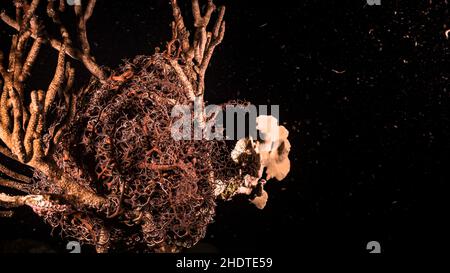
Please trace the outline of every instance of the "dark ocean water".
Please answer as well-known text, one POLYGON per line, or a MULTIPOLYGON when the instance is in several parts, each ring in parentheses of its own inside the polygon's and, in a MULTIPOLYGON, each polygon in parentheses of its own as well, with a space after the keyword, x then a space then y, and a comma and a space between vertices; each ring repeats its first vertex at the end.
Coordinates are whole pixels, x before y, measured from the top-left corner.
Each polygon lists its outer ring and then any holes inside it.
MULTIPOLYGON (((272 181, 268 186, 269 202, 265 210, 258 210, 244 199, 219 204, 215 222, 209 227, 207 236, 197 250, 201 251, 238 252, 305 251, 365 253, 367 241, 378 240, 386 253, 436 251, 449 236, 444 221, 448 211, 448 198, 443 186, 449 180, 450 138, 450 75, 449 71, 450 41, 444 34, 450 27, 449 5, 442 1, 382 1, 381 6, 369 6, 363 0, 353 1, 276 1, 269 3, 258 1, 216 1, 227 5, 225 41, 217 49, 207 73, 206 98, 209 103, 220 103, 236 99, 248 100, 257 105, 268 104, 280 105, 280 121, 290 131, 291 153, 291 173, 283 182, 272 181)), ((170 34, 171 9, 166 1, 99 1, 87 28, 92 50, 98 63, 114 68, 121 64, 122 60, 143 54, 151 55, 156 47, 163 47, 170 34)), ((9 252, 19 248, 58 251, 64 251, 65 245, 27 209, 21 209, 16 219, 0 219, 0 251, 9 252)), ((35 69, 32 84, 45 86, 54 68, 56 53, 46 49, 40 56, 39 69, 35 69)), ((0 24, 0 47, 7 50, 11 32, 6 25, 0 24)), ((77 85, 81 86, 87 82, 87 73, 78 76, 77 85)))

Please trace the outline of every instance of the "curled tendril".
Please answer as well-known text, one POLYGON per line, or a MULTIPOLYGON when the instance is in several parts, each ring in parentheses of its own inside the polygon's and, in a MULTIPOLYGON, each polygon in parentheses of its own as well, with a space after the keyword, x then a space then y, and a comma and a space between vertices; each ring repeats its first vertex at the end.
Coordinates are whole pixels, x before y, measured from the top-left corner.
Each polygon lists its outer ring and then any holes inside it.
MULTIPOLYGON (((77 106, 80 110, 62 136, 62 142, 57 149, 56 158, 57 163, 71 179, 108 198, 109 206, 100 211, 81 210, 74 214, 55 213, 47 215, 46 220, 55 227, 59 226, 64 234, 89 244, 99 244, 99 238, 109 238, 102 240, 127 248, 138 249, 143 246, 151 251, 175 251, 185 247, 190 247, 203 238, 215 212, 215 195, 216 181, 231 181, 228 177, 239 176, 236 164, 230 157, 230 148, 222 141, 196 140, 177 141, 171 138, 171 126, 173 122, 171 115, 172 107, 176 104, 189 104, 189 99, 184 91, 178 75, 171 67, 168 60, 161 54, 156 54, 151 57, 141 56, 124 65, 118 73, 127 77, 113 77, 102 84, 92 81, 79 101, 77 106), (109 230, 109 236, 105 236, 102 226, 109 230)), ((38 188, 42 191, 52 193, 51 183, 46 181, 44 177, 39 177, 38 188)))

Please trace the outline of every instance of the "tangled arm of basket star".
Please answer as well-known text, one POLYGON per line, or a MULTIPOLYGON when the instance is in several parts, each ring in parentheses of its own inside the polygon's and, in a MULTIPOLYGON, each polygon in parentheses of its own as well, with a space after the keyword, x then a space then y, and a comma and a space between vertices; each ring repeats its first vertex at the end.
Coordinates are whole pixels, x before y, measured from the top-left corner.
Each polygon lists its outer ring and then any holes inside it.
MULTIPOLYGON (((206 70, 216 46, 221 43, 225 32, 224 7, 217 7, 209 0, 202 7, 198 0, 191 0, 194 22, 194 31, 191 38, 177 1, 171 1, 173 15, 172 38, 163 52, 157 50, 152 56, 138 56, 113 70, 98 65, 92 55, 87 35, 87 23, 93 14, 96 0, 81 1, 83 5, 67 6, 64 0, 11 0, 14 17, 2 10, 0 19, 18 32, 12 36, 9 56, 0 51, 0 155, 0 206, 7 209, 0 211, 0 216, 11 217, 15 207, 28 206, 47 223, 63 235, 93 246, 99 252, 113 251, 175 252, 192 246, 205 236, 207 226, 213 219, 217 199, 229 199, 238 194, 247 194, 256 207, 263 208, 268 198, 263 185, 270 178, 283 179, 289 170, 287 130, 276 123, 271 117, 263 116, 258 118, 258 128, 264 136, 264 140, 242 139, 232 149, 226 141, 190 140, 175 141, 171 136, 171 126, 176 120, 170 113, 175 105, 193 105, 195 101, 204 107, 204 81, 206 70), (53 77, 46 90, 33 89, 27 83, 42 46, 50 46, 58 51, 58 60, 53 77), (81 61, 93 77, 82 90, 74 90, 75 71, 71 63, 72 59, 81 61), (50 32, 39 14, 43 9, 59 31, 56 35, 50 32), (69 32, 65 22, 72 9, 76 19, 76 36, 69 32), (32 172, 32 177, 23 174, 17 165, 32 172), (217 18, 211 27, 211 17, 217 18)), ((207 120, 201 114, 200 120, 207 120)))

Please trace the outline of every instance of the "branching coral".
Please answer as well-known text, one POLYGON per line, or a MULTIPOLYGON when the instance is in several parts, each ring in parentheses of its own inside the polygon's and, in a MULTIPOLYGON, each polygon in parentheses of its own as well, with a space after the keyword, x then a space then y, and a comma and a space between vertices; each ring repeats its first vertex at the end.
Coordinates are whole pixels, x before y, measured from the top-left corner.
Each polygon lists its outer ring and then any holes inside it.
MULTIPOLYGON (((4 67, 3 53, 0 52, 0 71, 2 78, 0 137, 4 145, 0 145, 0 152, 9 159, 31 167, 33 171, 33 178, 12 171, 6 165, 0 164, 0 172, 9 177, 0 180, 0 187, 20 191, 25 195, 0 194, 0 205, 8 209, 26 205, 64 235, 95 246, 98 253, 114 249, 159 252, 173 252, 190 247, 204 237, 207 227, 214 215, 217 197, 228 199, 238 193, 246 193, 257 207, 262 208, 267 200, 262 173, 266 167, 267 178, 283 179, 288 170, 285 166, 289 149, 286 131, 281 139, 270 138, 272 150, 261 149, 266 142, 254 142, 250 139, 239 141, 238 146, 243 152, 232 152, 226 141, 196 140, 176 140, 171 137, 171 128, 176 119, 170 115, 174 105, 187 105, 193 109, 195 103, 203 108, 204 81, 206 70, 216 46, 221 43, 225 32, 224 7, 218 8, 209 0, 203 12, 198 0, 192 0, 195 32, 191 40, 176 0, 171 2, 174 19, 172 26, 172 39, 165 50, 150 56, 138 56, 107 75, 104 69, 94 62, 87 37, 86 24, 93 13, 95 1, 89 0, 85 7, 75 4, 76 26, 79 49, 61 20, 61 16, 67 9, 63 1, 47 1, 47 15, 59 29, 62 42, 50 36, 36 13, 41 1, 15 0, 16 18, 12 18, 2 11, 0 18, 19 32, 13 37, 8 67, 4 67), (55 74, 47 90, 27 90, 25 83, 42 45, 47 43, 59 51, 55 74), (66 56, 80 60, 94 77, 82 91, 73 91, 75 72, 66 56), (208 26, 216 10, 218 15, 210 31, 208 26)), ((193 117, 201 120, 200 125, 205 124, 204 111, 194 112, 193 117)), ((3 211, 0 216, 11 216, 11 211, 3 211)))

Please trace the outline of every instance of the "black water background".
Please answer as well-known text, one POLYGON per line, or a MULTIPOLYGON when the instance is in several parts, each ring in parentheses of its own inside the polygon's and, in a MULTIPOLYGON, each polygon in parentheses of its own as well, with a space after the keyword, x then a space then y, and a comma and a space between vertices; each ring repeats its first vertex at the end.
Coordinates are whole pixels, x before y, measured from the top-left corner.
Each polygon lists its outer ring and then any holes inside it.
MULTIPOLYGON (((448 6, 442 1, 415 3, 408 1, 382 2, 381 7, 369 6, 361 1, 300 1, 296 4, 285 1, 266 3, 259 1, 227 1, 227 30, 224 43, 218 47, 207 74, 206 97, 210 103, 219 103, 233 99, 245 99, 257 104, 280 104, 282 123, 290 130, 292 171, 284 182, 271 182, 268 187, 270 198, 266 209, 259 211, 242 199, 218 205, 215 223, 210 226, 202 248, 224 252, 287 251, 292 248, 299 251, 350 252, 364 252, 367 241, 378 240, 386 252, 432 251, 447 239, 444 222, 448 205, 443 185, 448 181, 450 118, 449 64, 450 42, 443 33, 449 26, 448 6)), ((163 47, 170 34, 170 9, 166 1, 103 1, 98 2, 95 13, 89 24, 89 35, 93 52, 100 64, 116 68, 122 60, 141 54, 152 54, 155 47, 163 47)), ((44 225, 28 210, 22 209, 16 219, 0 219, 0 241, 6 251, 12 251, 18 239, 34 240, 56 251, 64 251, 64 244, 56 237, 49 237, 50 229, 44 225)), ((39 68, 34 71, 32 84, 44 88, 54 68, 56 53, 46 49, 40 56, 39 68)), ((0 47, 6 50, 11 32, 1 23, 0 47)), ((79 76, 78 85, 82 86, 87 78, 85 73, 79 76)))

